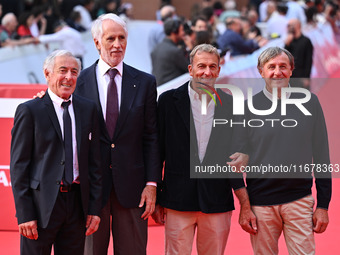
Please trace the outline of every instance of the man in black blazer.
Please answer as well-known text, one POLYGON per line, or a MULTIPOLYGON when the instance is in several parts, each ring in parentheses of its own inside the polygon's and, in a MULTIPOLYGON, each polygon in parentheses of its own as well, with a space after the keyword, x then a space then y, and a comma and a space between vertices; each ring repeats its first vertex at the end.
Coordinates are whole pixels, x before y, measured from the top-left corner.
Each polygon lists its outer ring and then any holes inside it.
MULTIPOLYGON (((207 44, 202 44, 195 47, 190 55, 190 64, 188 68, 192 79, 180 87, 163 93, 159 99, 158 114, 160 138, 161 158, 165 163, 163 183, 158 197, 159 203, 153 216, 156 222, 165 224, 165 254, 191 254, 192 244, 195 231, 197 228, 197 244, 198 254, 224 255, 225 246, 228 238, 230 227, 231 212, 234 208, 232 187, 241 204, 240 223, 243 229, 252 234, 256 234, 256 220, 254 215, 251 211, 248 196, 242 178, 226 179, 232 175, 227 175, 222 178, 209 178, 205 172, 194 177, 195 169, 207 166, 226 166, 226 162, 231 150, 232 127, 225 125, 218 125, 213 128, 213 119, 232 119, 232 97, 219 90, 217 91, 223 106, 219 105, 215 107, 214 103, 205 91, 211 92, 220 71, 219 61, 220 57, 216 48, 207 44), (206 115, 200 113, 203 95, 207 96, 207 111, 206 115)), ((246 164, 248 157, 244 154, 236 153, 231 156, 234 167, 246 164)))
POLYGON ((156 100, 157 93, 155 77, 125 64, 123 60, 127 43, 127 29, 126 24, 121 18, 114 14, 105 14, 96 19, 92 26, 92 33, 96 47, 101 57, 93 65, 83 70, 78 79, 75 93, 83 96, 95 102, 99 113, 101 134, 101 161, 103 168, 103 199, 101 215, 101 223, 98 231, 86 241, 85 254, 107 254, 110 236, 111 225, 114 245, 114 254, 133 255, 146 254, 147 232, 147 219, 154 211, 156 196, 156 185, 161 179, 161 168, 159 154, 157 125, 156 100), (119 113, 113 136, 109 135, 107 124, 107 112, 113 108, 114 104, 118 104, 119 113), (107 104, 108 87, 112 84, 108 73, 112 68, 117 73, 113 79, 115 84, 118 102, 107 104), (112 226, 109 220, 112 214, 112 226))
POLYGON ((31 100, 19 105, 16 111, 12 133, 10 172, 21 241, 21 254, 51 254, 52 243, 54 247, 54 254, 83 254, 85 235, 89 235, 96 231, 100 222, 99 218, 102 188, 102 176, 100 166, 99 143, 99 129, 97 112, 95 104, 86 99, 72 94, 75 88, 77 77, 80 71, 80 62, 70 52, 63 50, 52 52, 44 61, 44 72, 48 85, 48 89, 44 97, 31 100))

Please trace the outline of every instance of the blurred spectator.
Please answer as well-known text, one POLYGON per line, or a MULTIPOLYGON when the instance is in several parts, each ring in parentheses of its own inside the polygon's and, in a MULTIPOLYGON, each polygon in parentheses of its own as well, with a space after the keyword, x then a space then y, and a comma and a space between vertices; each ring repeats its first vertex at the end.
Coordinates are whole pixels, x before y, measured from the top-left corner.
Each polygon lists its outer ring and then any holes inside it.
POLYGON ((110 13, 118 14, 118 9, 120 6, 120 0, 103 0, 100 2, 102 2, 101 6, 98 10, 97 13, 97 17, 98 17, 103 14, 110 13))
POLYGON ((240 17, 240 12, 236 10, 236 2, 233 0, 227 0, 224 5, 225 10, 219 17, 219 21, 223 23, 225 23, 226 19, 230 17, 240 17))
POLYGON ((161 21, 161 16, 160 12, 162 8, 163 7, 167 5, 171 5, 171 0, 161 0, 160 6, 158 10, 156 12, 156 19, 157 21, 161 21))
POLYGON ((46 30, 45 34, 50 34, 54 33, 54 25, 60 18, 60 12, 59 7, 56 3, 52 5, 47 5, 45 6, 46 10, 45 9, 44 17, 46 20, 46 30))
POLYGON ((202 9, 209 7, 212 7, 213 5, 213 1, 211 0, 202 0, 201 7, 202 5, 202 9))
POLYGON ((213 7, 214 11, 214 13, 218 18, 224 10, 224 7, 222 3, 220 2, 222 1, 215 1, 212 7, 213 7))
POLYGON ((256 36, 261 36, 262 33, 261 32, 260 28, 256 25, 259 19, 257 11, 253 9, 252 9, 248 11, 247 17, 250 23, 250 31, 256 33, 256 36))
POLYGON ((148 40, 149 52, 151 53, 155 46, 162 42, 165 37, 164 27, 163 25, 164 21, 168 19, 168 18, 172 18, 176 16, 176 10, 174 6, 170 5, 166 5, 161 8, 160 12, 161 20, 157 22, 157 24, 153 27, 151 29, 148 36, 148 40))
POLYGON ((287 4, 288 10, 286 16, 288 20, 295 18, 300 20, 301 24, 304 25, 306 24, 306 16, 303 7, 299 4, 298 4, 296 0, 290 0, 286 2, 288 3, 287 4))
POLYGON ((83 68, 83 64, 82 60, 83 56, 85 53, 85 47, 80 32, 68 26, 64 21, 60 20, 55 23, 54 28, 55 33, 47 35, 42 35, 38 37, 40 43, 60 42, 60 47, 57 49, 64 49, 69 51, 76 57, 80 59, 82 63, 83 68))
POLYGON ((68 18, 73 9, 76 5, 81 4, 82 0, 57 0, 56 2, 60 3, 59 4, 59 8, 62 18, 64 19, 68 18))
POLYGON ((316 21, 319 23, 324 24, 326 21, 326 16, 324 11, 325 9, 324 0, 315 0, 315 4, 314 2, 317 12, 316 17, 316 21))
POLYGON ((72 11, 68 19, 65 20, 65 21, 68 25, 69 26, 74 29, 80 32, 82 32, 86 31, 85 26, 84 28, 81 24, 81 16, 79 12, 77 11, 72 11))
POLYGON ((217 42, 220 49, 223 50, 229 49, 231 56, 236 56, 246 54, 250 54, 261 46, 264 46, 265 41, 260 39, 258 43, 255 39, 247 40, 242 37, 242 24, 240 18, 235 17, 233 18, 227 18, 226 24, 227 30, 218 38, 217 42))
POLYGON ((178 47, 179 43, 184 39, 184 29, 183 25, 181 21, 177 19, 173 19, 169 18, 164 23, 164 31, 166 35, 162 42, 155 47, 151 54, 152 66, 152 74, 156 77, 157 85, 161 85, 181 75, 188 72, 188 68, 189 60, 182 48, 178 47))
POLYGON ((20 38, 33 37, 30 30, 30 27, 33 23, 34 18, 33 14, 29 11, 23 11, 18 18, 18 24, 17 33, 20 38))
POLYGON ((32 12, 32 13, 34 17, 33 21, 30 27, 30 30, 33 37, 37 37, 40 35, 45 34, 46 31, 47 21, 44 16, 44 13, 46 9, 46 6, 42 5, 41 6, 37 6, 33 7, 32 12))
POLYGON ((208 30, 208 26, 206 18, 202 16, 197 16, 199 17, 196 17, 192 20, 191 24, 191 28, 193 31, 197 31, 208 30))
POLYGON ((94 8, 95 2, 94 0, 83 0, 83 3, 79 5, 76 5, 73 9, 73 11, 79 12, 80 16, 80 21, 79 25, 80 25, 87 30, 89 30, 91 29, 92 21, 91 12, 92 12, 94 8))
POLYGON ((123 3, 120 7, 118 11, 120 17, 126 22, 127 22, 134 19, 133 4, 131 3, 123 3))
POLYGON ((3 17, 1 21, 0 32, 0 45, 1 47, 22 45, 36 42, 35 38, 29 37, 31 38, 18 38, 18 36, 16 32, 16 30, 18 23, 17 19, 14 13, 8 13, 3 16, 3 17))
POLYGON ((325 15, 326 19, 332 27, 337 43, 340 44, 340 16, 339 5, 336 4, 331 2, 329 2, 326 4, 325 11, 325 15))
POLYGON ((277 6, 274 1, 270 1, 268 4, 268 8, 273 7, 275 10, 271 15, 267 22, 267 38, 270 39, 281 38, 285 38, 287 34, 287 28, 288 20, 286 16, 286 15, 288 8, 284 3, 279 3, 277 6))
POLYGON ((267 16, 265 17, 267 17, 266 22, 268 22, 268 21, 272 16, 273 15, 277 14, 276 5, 276 1, 274 0, 269 0, 267 3, 267 7, 266 12, 267 16))
POLYGON ((259 11, 260 21, 262 22, 266 22, 268 19, 269 18, 267 14, 267 7, 269 0, 264 0, 259 6, 259 11))
MULTIPOLYGON (((297 19, 291 19, 288 23, 288 33, 287 37, 285 41, 285 47, 294 57, 295 67, 292 74, 291 78, 310 78, 311 71, 313 60, 313 46, 309 38, 303 35, 301 29, 301 22, 297 19)), ((310 85, 309 84, 309 79, 304 79, 302 80, 300 79, 291 84, 293 85, 291 86, 302 87, 309 89, 310 85)))
POLYGON ((207 19, 208 23, 208 30, 211 34, 212 36, 212 42, 216 42, 218 37, 220 36, 220 35, 219 31, 216 26, 218 21, 216 15, 215 17, 214 11, 212 7, 207 7, 203 9, 202 8, 202 13, 201 15, 205 17, 207 19))
POLYGON ((214 13, 214 9, 212 8, 213 4, 214 3, 210 0, 200 0, 199 3, 194 3, 191 8, 191 12, 190 19, 194 19, 193 18, 201 15, 204 8, 208 8, 211 7, 214 13))
POLYGON ((2 16, 2 5, 0 3, 0 19, 2 16))
POLYGON ((200 31, 196 31, 195 34, 196 34, 195 37, 195 41, 194 43, 193 48, 198 45, 201 44, 211 44, 211 37, 210 33, 206 30, 202 30, 200 31))
POLYGON ((317 25, 316 21, 316 17, 317 11, 315 7, 315 6, 308 8, 305 13, 306 13, 306 17, 307 23, 304 27, 304 30, 308 31, 312 29, 315 29, 317 25))
POLYGON ((12 13, 17 17, 24 11, 24 1, 20 0, 1 0, 3 14, 12 13))

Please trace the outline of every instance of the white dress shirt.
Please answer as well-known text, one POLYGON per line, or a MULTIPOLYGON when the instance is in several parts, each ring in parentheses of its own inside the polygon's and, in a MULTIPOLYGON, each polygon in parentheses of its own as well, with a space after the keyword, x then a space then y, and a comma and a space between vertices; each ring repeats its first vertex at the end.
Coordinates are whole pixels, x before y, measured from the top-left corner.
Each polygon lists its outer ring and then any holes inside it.
MULTIPOLYGON (((100 58, 96 67, 96 74, 98 87, 99 97, 102 109, 104 120, 106 120, 106 114, 107 94, 108 86, 110 81, 110 77, 108 73, 108 70, 112 68, 105 62, 100 58)), ((123 62, 120 62, 117 66, 113 67, 118 71, 114 79, 117 87, 118 103, 118 105, 120 110, 121 100, 122 83, 123 67, 123 62)))
MULTIPOLYGON (((69 100, 71 100, 71 102, 68 108, 71 119, 72 125, 72 136, 73 158, 73 173, 74 181, 79 183, 79 170, 78 165, 77 148, 76 133, 75 118, 73 106, 73 99, 72 94, 69 100)), ((47 91, 53 103, 54 108, 59 122, 62 135, 62 136, 64 140, 64 131, 63 118, 63 114, 64 108, 60 105, 65 101, 69 101, 63 99, 59 97, 49 89, 47 91)))
POLYGON ((214 101, 210 100, 207 107, 207 114, 203 115, 201 112, 201 106, 202 104, 198 93, 192 89, 190 85, 191 81, 189 82, 188 91, 190 100, 196 133, 197 142, 198 148, 198 152, 201 164, 204 158, 211 133, 215 107, 214 105, 214 101))

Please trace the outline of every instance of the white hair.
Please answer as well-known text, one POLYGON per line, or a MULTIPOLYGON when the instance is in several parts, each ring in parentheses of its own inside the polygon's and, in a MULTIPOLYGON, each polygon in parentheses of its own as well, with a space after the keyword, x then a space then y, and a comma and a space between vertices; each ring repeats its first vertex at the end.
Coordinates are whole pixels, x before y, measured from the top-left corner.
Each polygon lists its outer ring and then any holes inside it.
POLYGON ((14 13, 8 13, 4 15, 1 22, 1 25, 5 26, 9 23, 16 19, 16 17, 14 13))
POLYGON ((91 31, 93 38, 93 39, 97 39, 100 43, 103 31, 102 24, 104 20, 111 20, 116 23, 122 26, 125 31, 127 37, 128 33, 127 26, 125 21, 120 17, 115 14, 111 13, 107 13, 109 14, 104 14, 99 16, 96 20, 94 20, 92 24, 91 31))
POLYGON ((78 76, 80 73, 81 67, 81 63, 79 59, 75 57, 72 53, 66 50, 55 50, 47 56, 44 62, 43 66, 43 70, 47 70, 50 72, 52 72, 54 67, 56 57, 61 56, 66 56, 73 57, 76 61, 78 65, 78 71, 79 69, 78 76))

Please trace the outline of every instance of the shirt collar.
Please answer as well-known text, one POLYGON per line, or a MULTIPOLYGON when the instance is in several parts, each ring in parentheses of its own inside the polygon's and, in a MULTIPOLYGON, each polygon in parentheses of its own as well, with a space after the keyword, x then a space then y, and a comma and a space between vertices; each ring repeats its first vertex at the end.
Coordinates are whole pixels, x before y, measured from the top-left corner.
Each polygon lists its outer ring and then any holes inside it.
POLYGON ((48 88, 47 92, 49 95, 53 103, 54 103, 60 107, 62 107, 61 104, 66 101, 69 101, 70 99, 72 105, 73 96, 72 93, 69 99, 67 100, 65 100, 59 97, 53 92, 49 89, 48 88))
MULTIPOLYGON (((263 91, 263 92, 266 97, 271 101, 273 101, 272 98, 273 98, 272 93, 270 93, 267 89, 265 85, 263 91)), ((290 92, 288 93, 286 93, 287 98, 290 98, 291 94, 290 92)), ((288 86, 289 87, 291 87, 289 83, 288 86)))
MULTIPOLYGON (((113 67, 109 66, 100 56, 98 63, 98 67, 99 73, 102 77, 103 76, 106 74, 108 70, 112 68, 113 67)), ((123 61, 121 61, 118 65, 113 68, 117 69, 119 75, 122 76, 123 74, 123 61)))
POLYGON ((188 93, 190 98, 193 99, 198 99, 199 97, 198 93, 191 88, 191 79, 188 84, 188 93))

